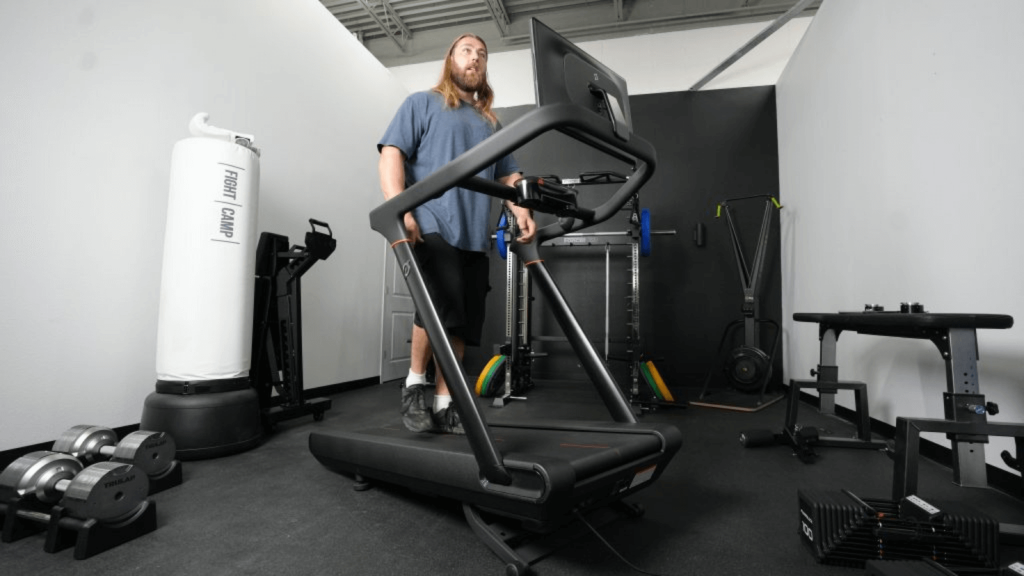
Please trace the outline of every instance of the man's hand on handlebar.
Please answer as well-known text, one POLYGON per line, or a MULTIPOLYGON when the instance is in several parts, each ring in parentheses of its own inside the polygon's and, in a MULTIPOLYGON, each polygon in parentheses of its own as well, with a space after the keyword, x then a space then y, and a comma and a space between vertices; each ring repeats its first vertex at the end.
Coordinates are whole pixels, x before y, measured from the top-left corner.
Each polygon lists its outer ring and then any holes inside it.
MULTIPOLYGON (((536 233, 536 225, 532 216, 532 210, 525 208, 519 206, 510 201, 506 201, 504 205, 511 210, 516 219, 516 223, 520 233, 516 240, 520 243, 526 244, 532 242, 536 233)), ((500 182, 508 186, 515 187, 517 182, 523 177, 522 173, 514 173, 500 179, 500 182)))
POLYGON ((523 208, 509 202, 508 205, 516 219, 516 224, 520 233, 516 240, 520 243, 526 244, 532 242, 536 233, 536 225, 533 219, 530 209, 523 208))
POLYGON ((414 217, 412 212, 407 212, 404 216, 404 222, 408 239, 415 244, 423 241, 420 229, 417 222, 414 217))

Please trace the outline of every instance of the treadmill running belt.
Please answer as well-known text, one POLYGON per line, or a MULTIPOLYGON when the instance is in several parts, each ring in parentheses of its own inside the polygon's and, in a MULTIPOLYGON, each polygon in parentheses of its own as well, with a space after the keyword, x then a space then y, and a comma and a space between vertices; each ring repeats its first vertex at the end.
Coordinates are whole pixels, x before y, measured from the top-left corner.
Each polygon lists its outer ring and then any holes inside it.
POLYGON ((681 435, 676 427, 668 425, 562 421, 545 423, 531 422, 529 427, 514 425, 490 425, 489 429, 513 477, 512 486, 499 486, 483 478, 468 442, 464 436, 410 433, 397 425, 355 432, 313 432, 310 437, 310 450, 319 461, 331 469, 404 486, 418 491, 461 500, 504 515, 543 523, 566 516, 576 507, 592 507, 618 500, 654 480, 681 445, 681 435))

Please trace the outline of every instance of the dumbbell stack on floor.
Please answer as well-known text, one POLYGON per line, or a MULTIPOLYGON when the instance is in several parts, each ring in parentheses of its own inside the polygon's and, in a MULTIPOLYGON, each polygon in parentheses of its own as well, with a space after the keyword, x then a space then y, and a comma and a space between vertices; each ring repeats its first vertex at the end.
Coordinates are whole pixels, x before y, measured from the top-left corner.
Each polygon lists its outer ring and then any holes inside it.
POLYGON ((149 495, 155 494, 171 487, 181 484, 182 480, 181 462, 175 460, 176 446, 173 438, 164 432, 136 431, 129 434, 119 442, 116 433, 108 428, 86 425, 78 425, 69 429, 59 436, 51 450, 72 455, 86 465, 106 460, 133 465, 146 474, 149 480, 149 495))
POLYGON ((46 530, 45 552, 54 553, 73 546, 75 559, 84 559, 156 530, 156 504, 146 497, 152 493, 151 473, 162 490, 181 482, 181 467, 174 459, 175 447, 172 439, 162 433, 138 432, 127 435, 119 444, 112 430, 91 426, 76 426, 61 435, 51 451, 36 451, 18 458, 0 473, 0 518, 3 542, 11 542, 46 530))

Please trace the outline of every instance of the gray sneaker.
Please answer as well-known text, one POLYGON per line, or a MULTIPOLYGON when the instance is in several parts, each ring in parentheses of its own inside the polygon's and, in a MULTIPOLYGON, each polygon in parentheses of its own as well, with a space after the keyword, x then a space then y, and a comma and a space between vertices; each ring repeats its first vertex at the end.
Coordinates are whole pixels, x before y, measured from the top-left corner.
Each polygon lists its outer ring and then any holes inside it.
POLYGON ((438 432, 460 435, 464 435, 465 431, 463 427, 459 416, 454 404, 450 404, 448 407, 441 411, 433 414, 433 418, 438 432))
POLYGON ((425 400, 425 385, 402 386, 402 406, 401 411, 403 423, 408 430, 415 432, 425 432, 435 430, 435 425, 431 411, 427 406, 425 400))

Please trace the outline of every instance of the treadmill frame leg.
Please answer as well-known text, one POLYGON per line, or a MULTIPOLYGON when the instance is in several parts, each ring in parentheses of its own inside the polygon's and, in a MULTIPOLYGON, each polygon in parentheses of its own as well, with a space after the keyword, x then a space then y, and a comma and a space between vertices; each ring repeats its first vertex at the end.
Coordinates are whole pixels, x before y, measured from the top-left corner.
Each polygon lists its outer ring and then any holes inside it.
MULTIPOLYGON (((523 538, 522 532, 513 530, 501 523, 488 523, 472 505, 463 503, 463 509, 466 520, 478 538, 496 555, 507 565, 507 569, 513 567, 521 574, 528 574, 531 562, 519 555, 510 543, 523 538)), ((533 561, 540 560, 537 556, 533 561)))
MULTIPOLYGON (((587 525, 577 519, 566 518, 566 524, 556 525, 536 531, 515 527, 516 521, 494 515, 495 520, 489 521, 472 505, 463 503, 463 510, 467 521, 475 534, 488 548, 506 564, 506 575, 523 575, 532 573, 530 566, 583 536, 592 534, 587 525)), ((594 530, 622 518, 641 518, 645 513, 644 506, 617 500, 582 514, 594 530)))

